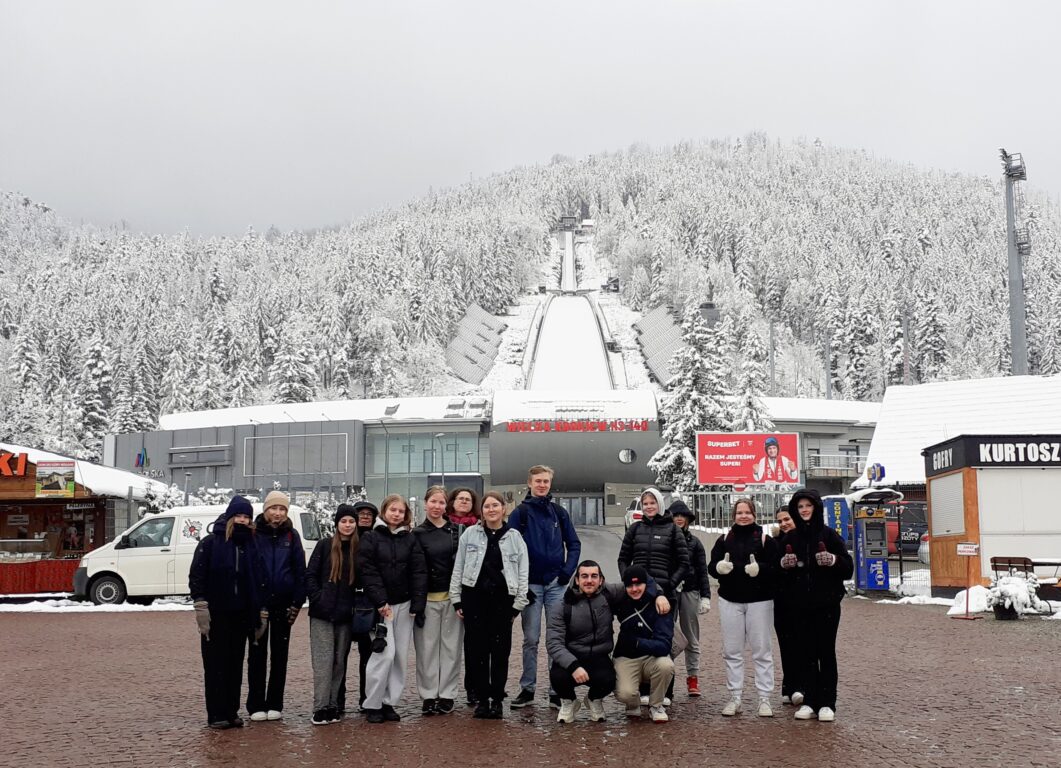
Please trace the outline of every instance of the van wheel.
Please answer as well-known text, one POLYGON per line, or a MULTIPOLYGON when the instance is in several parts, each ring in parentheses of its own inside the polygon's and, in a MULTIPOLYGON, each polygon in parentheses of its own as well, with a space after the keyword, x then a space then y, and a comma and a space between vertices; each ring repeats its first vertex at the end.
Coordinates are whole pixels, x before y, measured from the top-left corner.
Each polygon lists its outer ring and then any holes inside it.
POLYGON ((119 604, 125 601, 126 597, 126 589, 124 584, 119 577, 106 576, 95 581, 90 591, 90 597, 95 605, 112 604, 119 604))

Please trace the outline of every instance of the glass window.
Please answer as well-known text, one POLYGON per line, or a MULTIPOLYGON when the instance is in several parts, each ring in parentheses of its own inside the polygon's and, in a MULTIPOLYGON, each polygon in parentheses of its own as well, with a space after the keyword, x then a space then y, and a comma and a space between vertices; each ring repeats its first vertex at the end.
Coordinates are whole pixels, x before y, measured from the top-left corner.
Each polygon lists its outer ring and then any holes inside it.
POLYGON ((309 512, 303 512, 300 514, 304 539, 313 541, 321 539, 321 531, 317 520, 314 514, 309 512))
POLYGON ((129 534, 130 546, 135 547, 154 547, 169 546, 171 539, 174 522, 174 517, 148 519, 129 534))
POLYGON ((392 435, 388 440, 389 468, 389 474, 399 473, 403 474, 408 472, 409 460, 410 454, 407 452, 408 440, 405 435, 392 435))

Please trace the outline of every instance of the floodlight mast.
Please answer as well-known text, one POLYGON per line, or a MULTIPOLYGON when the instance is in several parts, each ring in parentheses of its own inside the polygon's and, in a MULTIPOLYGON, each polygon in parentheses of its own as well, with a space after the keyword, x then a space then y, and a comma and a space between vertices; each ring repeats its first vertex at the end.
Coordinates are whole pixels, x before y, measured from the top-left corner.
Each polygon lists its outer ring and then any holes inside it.
POLYGON ((1026 330, 1026 317, 1022 257, 1030 254, 1030 237, 1026 228, 1018 230, 1016 205, 1021 191, 1017 184, 1026 179, 1026 169, 1021 153, 1008 154, 1003 147, 1000 151, 1006 185, 1006 206, 1008 261, 1009 306, 1011 337, 1011 375, 1027 375, 1029 371, 1026 330))

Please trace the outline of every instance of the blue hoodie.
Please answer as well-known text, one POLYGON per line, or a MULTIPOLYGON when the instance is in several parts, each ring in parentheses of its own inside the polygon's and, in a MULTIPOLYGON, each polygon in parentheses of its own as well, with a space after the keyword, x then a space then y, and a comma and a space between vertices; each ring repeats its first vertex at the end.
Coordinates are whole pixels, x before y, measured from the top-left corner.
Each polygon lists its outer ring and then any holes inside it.
POLYGON ((566 510, 560 505, 552 502, 552 496, 536 497, 528 493, 525 499, 510 515, 508 525, 522 535, 529 553, 529 583, 536 585, 547 585, 555 579, 565 585, 571 578, 580 559, 581 543, 566 510))

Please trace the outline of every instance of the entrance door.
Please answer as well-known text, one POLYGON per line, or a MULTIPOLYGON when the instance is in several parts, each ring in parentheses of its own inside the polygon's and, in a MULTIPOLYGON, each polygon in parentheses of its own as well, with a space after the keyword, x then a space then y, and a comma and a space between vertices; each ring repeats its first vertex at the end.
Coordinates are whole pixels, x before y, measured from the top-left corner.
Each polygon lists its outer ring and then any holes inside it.
POLYGON ((562 496, 555 500, 567 509, 574 525, 604 525, 604 499, 596 496, 562 496))

